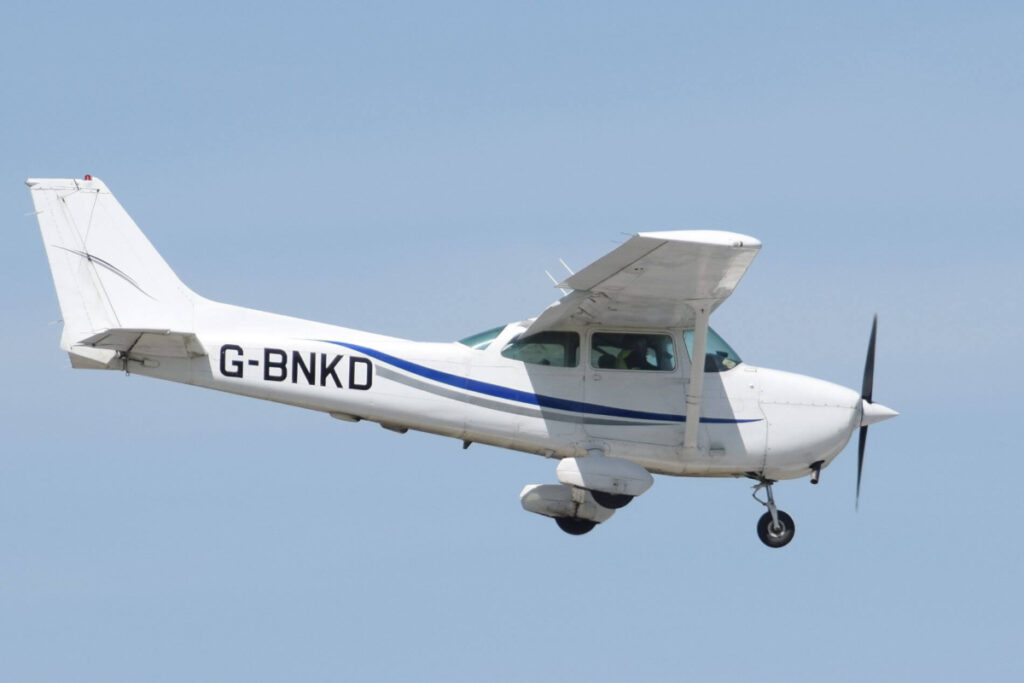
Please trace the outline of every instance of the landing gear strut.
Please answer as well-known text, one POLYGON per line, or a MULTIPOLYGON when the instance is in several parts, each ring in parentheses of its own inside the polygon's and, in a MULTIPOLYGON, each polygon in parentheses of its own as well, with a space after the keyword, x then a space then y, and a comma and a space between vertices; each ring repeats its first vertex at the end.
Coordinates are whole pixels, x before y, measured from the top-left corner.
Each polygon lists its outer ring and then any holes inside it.
POLYGON ((767 547, 778 548, 787 545, 793 538, 795 531, 795 525, 792 518, 785 512, 778 509, 775 503, 772 490, 773 480, 763 480, 754 487, 753 498, 769 509, 757 522, 757 532, 760 539, 767 547), (767 500, 763 500, 757 496, 762 488, 766 490, 767 500))

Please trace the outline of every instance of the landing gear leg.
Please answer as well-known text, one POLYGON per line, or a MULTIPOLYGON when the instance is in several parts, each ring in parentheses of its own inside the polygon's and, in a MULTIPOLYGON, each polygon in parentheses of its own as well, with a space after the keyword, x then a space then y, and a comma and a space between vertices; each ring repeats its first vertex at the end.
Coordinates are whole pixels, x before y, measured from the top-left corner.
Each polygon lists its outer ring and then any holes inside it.
POLYGON ((791 517, 786 513, 778 509, 775 503, 772 490, 773 480, 763 480, 754 487, 753 498, 769 509, 757 522, 757 532, 760 539, 767 547, 778 548, 787 545, 793 538, 795 531, 795 525, 791 517), (763 500, 757 496, 762 488, 766 490, 767 500, 763 500))

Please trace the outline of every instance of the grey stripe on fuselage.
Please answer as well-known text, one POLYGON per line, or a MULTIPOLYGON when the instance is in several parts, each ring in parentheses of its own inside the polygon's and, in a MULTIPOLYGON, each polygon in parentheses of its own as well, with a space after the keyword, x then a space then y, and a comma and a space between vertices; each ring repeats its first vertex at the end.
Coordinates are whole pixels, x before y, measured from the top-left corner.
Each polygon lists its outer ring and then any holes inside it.
POLYGON ((647 421, 629 421, 589 417, 581 415, 519 405, 513 405, 463 393, 424 382, 399 373, 389 368, 377 365, 375 369, 377 376, 420 390, 446 398, 486 408, 523 416, 555 421, 571 422, 595 425, 636 426, 666 425, 675 423, 647 421))

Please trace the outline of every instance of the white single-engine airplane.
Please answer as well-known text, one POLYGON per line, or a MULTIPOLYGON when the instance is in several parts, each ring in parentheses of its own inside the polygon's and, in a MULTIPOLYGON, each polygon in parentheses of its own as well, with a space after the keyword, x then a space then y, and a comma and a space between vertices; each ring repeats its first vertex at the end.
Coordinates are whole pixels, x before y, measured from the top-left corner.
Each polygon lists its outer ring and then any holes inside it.
POLYGON ((525 510, 553 518, 567 534, 585 534, 653 485, 653 475, 754 478, 754 497, 768 509, 756 524, 759 537, 769 547, 786 546, 796 530, 792 518, 776 507, 771 486, 779 480, 809 476, 813 484, 859 428, 858 498, 867 426, 898 414, 871 400, 876 324, 872 326, 862 392, 808 377, 747 365, 708 325, 710 314, 731 294, 762 245, 752 237, 720 231, 677 231, 641 233, 559 284, 567 294, 535 318, 503 325, 453 343, 420 343, 210 301, 185 287, 100 179, 83 179, 28 179, 63 317, 62 345, 74 367, 119 370, 317 410, 344 421, 370 420, 394 431, 418 430, 460 439, 464 447, 479 442, 558 459, 556 484, 526 486, 519 496, 525 510))

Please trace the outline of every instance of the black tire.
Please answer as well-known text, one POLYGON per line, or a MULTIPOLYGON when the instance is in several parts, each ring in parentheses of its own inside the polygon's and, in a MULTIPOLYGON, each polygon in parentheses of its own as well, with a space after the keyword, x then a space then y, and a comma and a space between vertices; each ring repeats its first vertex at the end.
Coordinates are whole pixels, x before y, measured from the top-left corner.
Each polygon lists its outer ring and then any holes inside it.
POLYGON ((634 497, 623 494, 615 494, 598 491, 590 491, 591 495, 598 504, 607 509, 619 509, 626 506, 634 497))
POLYGON ((576 517, 559 517, 554 519, 561 530, 571 535, 582 535, 587 533, 593 529, 597 523, 593 521, 583 519, 576 517))
POLYGON ((759 520, 757 524, 757 533, 759 538, 766 546, 774 548, 779 548, 788 544, 792 539, 795 533, 795 525, 792 518, 785 512, 778 510, 777 512, 779 523, 782 529, 772 529, 772 518, 770 512, 766 512, 759 520))

